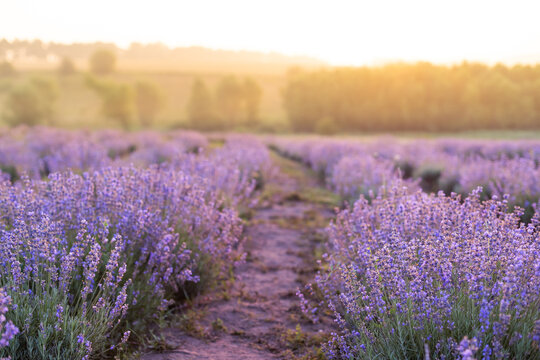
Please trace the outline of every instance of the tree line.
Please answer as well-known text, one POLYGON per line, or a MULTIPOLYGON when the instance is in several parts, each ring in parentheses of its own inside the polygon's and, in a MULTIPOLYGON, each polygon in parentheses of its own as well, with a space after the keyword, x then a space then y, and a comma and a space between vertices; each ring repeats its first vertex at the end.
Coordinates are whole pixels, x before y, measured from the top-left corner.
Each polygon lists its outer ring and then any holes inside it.
MULTIPOLYGON (((132 84, 114 81, 109 75, 116 71, 116 55, 109 49, 98 49, 89 58, 89 73, 84 75, 86 86, 95 92, 101 100, 101 115, 116 124, 126 129, 134 126, 151 127, 154 123, 165 102, 165 93, 156 83, 149 81, 136 81, 132 84)), ((233 130, 254 128, 258 123, 259 106, 263 90, 256 81, 249 77, 241 79, 231 75, 223 77, 212 92, 201 79, 196 79, 193 84, 191 94, 187 104, 188 126, 201 130, 233 130)), ((7 111, 5 118, 12 125, 26 124, 27 125, 52 124, 55 112, 55 103, 59 94, 59 84, 52 78, 33 77, 10 90, 6 98, 5 107, 7 111)), ((64 58, 57 68, 58 75, 64 77, 70 76, 78 71, 70 58, 64 58)), ((0 62, 0 78, 17 76, 17 71, 10 62, 0 62)))
MULTIPOLYGON (((454 66, 440 66, 427 63, 386 65, 381 67, 339 68, 308 71, 293 69, 289 71, 283 92, 283 103, 292 131, 317 132, 325 134, 349 131, 454 131, 484 129, 540 129, 540 65, 532 66, 519 65, 511 67, 498 65, 492 67, 482 64, 465 62, 454 66)), ((240 78, 231 75, 223 77, 211 88, 200 79, 194 81, 186 106, 187 126, 200 130, 257 130, 260 126, 259 109, 263 91, 256 81, 249 77, 240 78)), ((102 116, 126 128, 136 125, 150 127, 154 124, 165 103, 165 94, 158 85, 150 81, 135 81, 130 84, 115 81, 108 75, 116 71, 116 55, 109 48, 98 49, 88 57, 90 72, 86 75, 86 85, 100 97, 102 116)), ((53 121, 59 88, 53 78, 32 78, 21 85, 7 90, 4 118, 13 124, 39 124, 53 121)), ((70 76, 78 71, 70 58, 64 58, 57 68, 59 76, 70 76)), ((0 62, 0 79, 17 76, 17 71, 10 62, 0 62)))
POLYGON ((196 79, 192 85, 191 94, 187 104, 188 119, 190 127, 200 130, 227 130, 252 129, 258 124, 259 118, 259 107, 262 94, 262 90, 257 82, 249 77, 245 77, 242 81, 233 75, 222 78, 212 92, 201 79, 196 79))
POLYGON ((294 70, 289 72, 286 86, 283 92, 284 106, 293 129, 301 132, 376 131, 403 130, 428 131, 453 131, 477 129, 540 129, 540 65, 532 66, 519 65, 511 67, 500 65, 491 67, 481 64, 464 62, 455 66, 439 66, 428 63, 406 64, 396 64, 378 67, 342 68, 309 72, 294 70))
MULTIPOLYGON (((162 90, 150 81, 137 81, 133 84, 123 84, 88 76, 86 80, 86 85, 97 93, 101 100, 101 114, 106 118, 126 129, 135 125, 134 121, 137 120, 139 126, 146 127, 152 126, 157 114, 162 108, 164 100, 162 90)), ((5 101, 5 118, 10 125, 26 125, 30 126, 47 124, 54 125, 54 116, 56 112, 56 103, 59 93, 59 86, 54 79, 42 77, 33 77, 15 87, 9 92, 5 101)))
MULTIPOLYGON (((136 81, 132 84, 119 83, 103 77, 114 72, 116 65, 116 55, 109 49, 98 49, 89 57, 89 65, 90 73, 86 74, 86 85, 96 93, 101 98, 101 114, 108 119, 117 122, 122 128, 129 128, 134 124, 134 120, 138 120, 138 126, 147 127, 152 126, 158 113, 162 110, 165 98, 162 90, 153 82, 142 80, 136 81)), ((10 125, 25 125, 54 124, 55 104, 59 94, 59 84, 51 77, 32 77, 26 81, 10 90, 7 95, 5 105, 7 112, 4 116, 10 125)), ((57 71, 60 76, 70 76, 78 72, 71 58, 64 58, 59 65, 57 71)), ((17 76, 17 72, 11 63, 3 61, 0 65, 0 78, 17 76)))
POLYGON ((0 60, 15 60, 29 58, 46 61, 51 57, 77 59, 87 59, 94 53, 101 50, 106 50, 111 52, 123 59, 138 60, 156 60, 161 63, 172 61, 182 64, 214 64, 224 66, 235 64, 239 67, 247 65, 265 65, 278 64, 283 67, 292 65, 315 66, 321 66, 325 63, 313 58, 302 56, 290 56, 273 53, 262 53, 255 51, 238 51, 211 49, 202 47, 181 47, 171 48, 161 43, 151 43, 145 44, 134 42, 124 49, 119 47, 113 43, 102 42, 84 43, 74 43, 68 44, 42 41, 38 39, 32 40, 9 40, 0 38, 0 60))

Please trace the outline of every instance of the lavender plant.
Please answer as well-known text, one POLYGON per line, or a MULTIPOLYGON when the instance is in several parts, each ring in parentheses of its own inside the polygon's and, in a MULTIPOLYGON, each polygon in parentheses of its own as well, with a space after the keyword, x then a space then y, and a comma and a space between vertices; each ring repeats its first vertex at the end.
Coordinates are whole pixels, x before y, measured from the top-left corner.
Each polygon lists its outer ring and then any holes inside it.
POLYGON ((11 299, 6 293, 4 289, 0 288, 0 349, 8 346, 10 341, 13 337, 19 333, 19 329, 10 321, 6 320, 6 315, 11 305, 11 299))
POLYGON ((389 178, 392 166, 398 170, 403 179, 412 180, 417 179, 420 187, 427 192, 435 192, 442 190, 448 195, 455 192, 465 196, 478 186, 482 186, 484 190, 483 197, 488 199, 493 195, 503 196, 508 193, 511 207, 515 205, 527 208, 528 212, 523 219, 528 221, 532 215, 533 209, 532 204, 540 200, 540 191, 538 179, 540 169, 540 143, 536 141, 492 141, 444 139, 429 141, 422 140, 402 141, 390 138, 377 138, 363 141, 316 139, 292 139, 274 138, 267 140, 285 155, 303 162, 319 173, 328 186, 348 198, 354 198, 361 193, 365 194, 383 183, 380 179, 389 178))
MULTIPOLYGON (((124 346, 133 330, 140 332, 171 305, 208 287, 213 280, 228 273, 230 266, 243 257, 236 249, 242 232, 242 224, 234 205, 251 199, 256 181, 255 173, 268 170, 268 156, 263 145, 250 141, 242 145, 238 140, 208 155, 202 154, 170 153, 165 163, 153 164, 155 158, 132 165, 125 165, 126 160, 136 149, 125 151, 131 141, 114 143, 118 156, 111 157, 106 145, 96 152, 95 160, 78 167, 79 154, 74 149, 73 162, 67 160, 71 153, 66 145, 47 140, 28 151, 41 159, 58 159, 48 164, 59 164, 44 180, 30 172, 28 177, 22 170, 18 181, 4 176, 0 182, 0 284, 14 304, 6 314, 6 336, 11 338, 16 328, 21 331, 0 349, 0 358, 8 356, 13 359, 102 358, 113 355, 124 346), (77 171, 65 170, 62 164, 77 171)), ((150 136, 152 140, 137 140, 138 148, 143 150, 145 141, 155 146, 156 137, 150 136)), ((102 134, 99 141, 111 145, 111 136, 102 134)), ((172 140, 162 140, 169 146, 172 140)))
POLYGON ((483 186, 485 196, 489 198, 493 195, 501 197, 505 194, 510 194, 509 201, 513 204, 518 204, 526 207, 540 198, 540 184, 538 180, 540 177, 540 169, 534 160, 523 158, 512 159, 504 158, 496 160, 476 159, 463 163, 459 172, 460 176, 460 181, 464 189, 471 190, 478 186, 483 186))
POLYGON ((0 168, 4 173, 9 172, 12 179, 16 180, 24 173, 32 178, 45 178, 51 173, 60 171, 71 170, 81 173, 85 171, 98 169, 118 163, 128 165, 132 163, 142 166, 158 163, 169 162, 182 154, 198 152, 207 145, 207 141, 202 135, 192 132, 176 132, 166 135, 153 132, 131 133, 125 133, 108 130, 96 132, 70 131, 47 128, 17 128, 0 135, 0 168))
POLYGON ((529 225, 520 222, 520 211, 508 211, 508 199, 495 198, 484 202, 480 199, 481 189, 476 190, 463 200, 458 196, 430 195, 420 192, 409 194, 407 189, 397 183, 372 201, 371 205, 362 196, 352 208, 342 211, 329 229, 331 248, 326 260, 327 268, 317 277, 317 283, 340 328, 326 348, 329 359, 424 358, 427 348, 432 358, 539 359, 540 301, 540 219, 537 215, 529 225))
MULTIPOLYGON (((375 196, 380 188, 399 180, 400 176, 400 172, 396 170, 392 161, 381 159, 377 159, 372 156, 344 156, 335 166, 328 181, 330 187, 344 198, 353 202, 362 195, 368 198, 375 196)), ((414 182, 407 181, 410 188, 415 186, 414 182)))

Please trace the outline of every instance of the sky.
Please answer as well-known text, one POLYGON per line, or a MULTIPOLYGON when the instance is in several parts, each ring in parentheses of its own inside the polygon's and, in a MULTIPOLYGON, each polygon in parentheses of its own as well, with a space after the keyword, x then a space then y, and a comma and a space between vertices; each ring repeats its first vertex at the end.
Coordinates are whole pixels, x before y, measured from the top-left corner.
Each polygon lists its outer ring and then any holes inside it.
POLYGON ((0 38, 38 39, 59 42, 88 42, 99 41, 114 42, 126 48, 131 42, 160 42, 172 47, 181 46, 200 46, 222 49, 276 52, 292 55, 307 55, 321 59, 335 65, 368 65, 399 61, 430 61, 436 63, 453 63, 465 60, 491 63, 540 62, 540 1, 454 0, 391 0, 354 1, 336 0, 330 1, 308 0, 144 0, 84 0, 0 0, 0 38))

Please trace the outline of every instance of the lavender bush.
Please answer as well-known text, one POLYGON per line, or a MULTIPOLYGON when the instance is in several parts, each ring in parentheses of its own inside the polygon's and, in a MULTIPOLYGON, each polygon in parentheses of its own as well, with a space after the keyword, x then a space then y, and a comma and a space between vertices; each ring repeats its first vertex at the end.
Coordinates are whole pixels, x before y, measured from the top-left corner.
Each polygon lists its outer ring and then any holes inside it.
MULTIPOLYGON (((46 158, 49 164, 59 164, 58 168, 49 165, 50 174, 46 178, 30 163, 28 174, 20 167, 17 179, 5 175, 0 182, 0 287, 4 289, 2 305, 10 298, 13 304, 9 312, 2 306, 2 325, 6 324, 6 346, 0 346, 0 358, 9 356, 13 359, 86 359, 112 356, 124 347, 133 330, 140 332, 171 305, 203 290, 217 277, 226 276, 231 265, 243 257, 236 249, 242 232, 242 224, 235 206, 244 202, 252 202, 257 179, 255 173, 267 174, 269 160, 264 145, 251 141, 242 144, 238 138, 223 148, 207 154, 193 155, 193 144, 190 151, 164 152, 168 157, 157 165, 154 156, 135 165, 127 165, 132 154, 145 147, 152 148, 160 144, 186 149, 183 143, 175 144, 175 140, 139 135, 135 148, 128 149, 132 141, 113 140, 110 134, 92 135, 94 160, 83 163, 77 151, 61 151, 69 146, 47 138, 30 149, 24 141, 18 144, 36 157, 38 164, 46 158), (110 150, 114 145, 115 155, 111 157, 110 150)), ((36 132, 23 132, 24 136, 37 137, 36 132)), ((193 133, 186 137, 201 143, 193 133)), ((81 133, 72 133, 78 140, 81 133)))
POLYGON ((519 158, 513 159, 504 158, 497 160, 479 160, 477 159, 463 163, 460 172, 460 181, 464 189, 471 190, 478 186, 483 186, 486 198, 490 198, 493 194, 502 197, 505 193, 510 195, 509 201, 513 204, 528 205, 538 200, 540 196, 540 170, 535 160, 524 158, 519 158))
MULTIPOLYGON (((379 190, 399 180, 401 176, 400 171, 394 166, 393 162, 385 159, 378 159, 372 156, 357 156, 344 156, 335 166, 328 181, 330 187, 345 199, 354 202, 361 195, 367 198, 371 198, 376 195, 379 190)), ((409 188, 416 188, 415 182, 407 181, 409 188)))
MULTIPOLYGON (((267 141, 285 155, 303 162, 321 175, 329 187, 348 198, 354 199, 370 190, 375 190, 394 174, 392 167, 397 170, 403 179, 417 180, 420 187, 427 192, 436 192, 442 189, 448 196, 453 192, 466 196, 478 186, 482 186, 484 190, 483 198, 488 199, 493 195, 502 196, 508 193, 511 207, 517 205, 528 209, 527 220, 532 214, 532 205, 540 200, 540 189, 538 179, 540 175, 540 143, 536 141, 491 141, 444 139, 429 141, 424 140, 402 141, 390 138, 377 138, 363 141, 343 140, 331 140, 323 138, 297 139, 272 138, 267 141)), ((411 188, 414 180, 407 185, 411 188)))
POLYGON ((458 196, 430 195, 421 192, 411 193, 398 183, 373 200, 370 205, 362 196, 352 208, 342 211, 329 229, 331 248, 326 260, 327 268, 318 276, 317 283, 340 328, 326 348, 329 357, 335 359, 424 358, 427 348, 432 358, 539 359, 540 323, 540 219, 537 215, 528 226, 520 222, 520 212, 509 212, 507 199, 480 200, 481 189, 474 190, 463 202, 458 196))
POLYGON ((18 334, 19 330, 12 322, 7 320, 6 317, 7 312, 10 310, 11 302, 11 298, 6 294, 4 289, 0 288, 0 349, 8 346, 10 341, 14 336, 18 334))
POLYGON ((46 178, 50 173, 67 170, 81 173, 85 171, 97 169, 115 164, 147 166, 151 164, 169 162, 185 153, 196 153, 207 146, 207 141, 202 135, 192 132, 175 132, 165 135, 156 132, 126 133, 108 130, 96 132, 70 131, 47 128, 25 128, 21 127, 0 135, 0 171, 7 173, 15 180, 23 173, 32 178, 46 178))
POLYGON ((126 168, 106 168, 83 176, 72 173, 51 174, 48 181, 26 179, 16 187, 4 182, 0 194, 0 212, 2 216, 0 270, 1 285, 5 287, 18 307, 13 321, 23 331, 7 351, 14 358, 24 358, 21 346, 30 358, 46 358, 46 354, 56 353, 55 344, 74 345, 69 339, 84 338, 84 346, 61 350, 62 354, 76 359, 80 354, 91 355, 102 354, 118 343, 125 330, 142 322, 140 314, 148 314, 150 320, 168 302, 185 297, 186 282, 198 282, 201 277, 210 277, 222 272, 238 258, 233 248, 239 239, 241 224, 235 210, 222 206, 218 196, 204 187, 202 178, 171 170, 126 168))

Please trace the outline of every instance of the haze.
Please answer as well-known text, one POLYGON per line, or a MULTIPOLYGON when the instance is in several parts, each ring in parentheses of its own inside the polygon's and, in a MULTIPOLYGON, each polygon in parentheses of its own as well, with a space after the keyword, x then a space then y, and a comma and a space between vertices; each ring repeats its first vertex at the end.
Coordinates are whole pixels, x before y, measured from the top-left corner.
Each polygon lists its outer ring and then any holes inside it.
POLYGON ((44 1, 4 1, 0 15, 0 36, 10 39, 40 39, 45 41, 74 42, 108 41, 125 46, 132 42, 160 42, 170 46, 201 46, 223 49, 260 51, 313 56, 337 65, 359 65, 398 61, 430 61, 436 63, 452 63, 464 60, 492 63, 536 62, 540 60, 540 27, 536 19, 540 11, 540 2, 532 1, 372 1, 254 1, 244 0, 222 1, 201 0, 195 1, 114 1, 96 0, 91 2, 62 0, 44 1))

